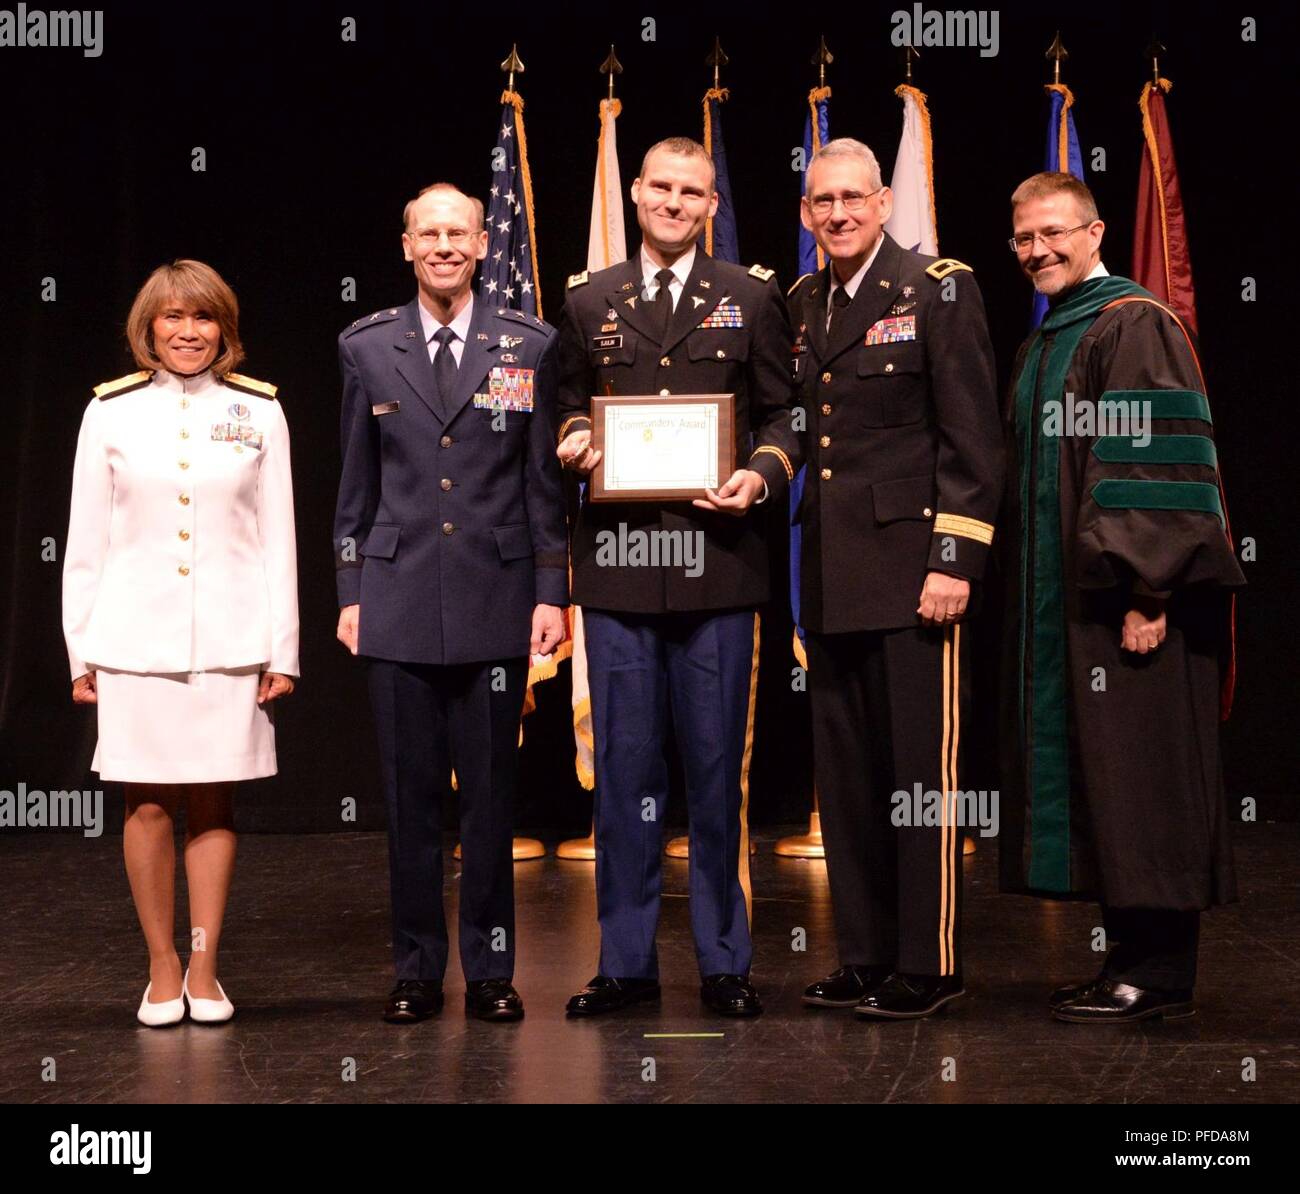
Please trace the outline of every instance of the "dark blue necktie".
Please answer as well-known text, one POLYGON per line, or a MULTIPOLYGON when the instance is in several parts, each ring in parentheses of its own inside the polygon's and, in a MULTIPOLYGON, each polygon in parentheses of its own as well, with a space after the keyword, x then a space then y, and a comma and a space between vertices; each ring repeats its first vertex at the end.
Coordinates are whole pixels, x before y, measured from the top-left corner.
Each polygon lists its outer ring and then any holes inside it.
POLYGON ((458 366, 450 344, 457 337, 452 328, 443 326, 435 332, 433 338, 439 344, 433 360, 433 370, 440 401, 444 414, 449 410, 453 399, 458 371, 458 366))

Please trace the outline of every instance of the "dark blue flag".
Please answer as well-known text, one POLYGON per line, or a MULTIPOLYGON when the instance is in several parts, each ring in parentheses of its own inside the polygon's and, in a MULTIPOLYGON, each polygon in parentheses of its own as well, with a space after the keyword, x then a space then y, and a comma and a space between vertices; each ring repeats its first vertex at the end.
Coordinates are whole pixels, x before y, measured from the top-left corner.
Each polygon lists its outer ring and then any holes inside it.
POLYGON ((721 126, 720 104, 729 96, 726 89, 710 88, 704 96, 704 146, 711 156, 716 172, 715 189, 720 199, 715 216, 709 219, 699 244, 711 257, 734 263, 740 263, 736 220, 721 126))
POLYGON ((529 314, 541 316, 540 294, 537 287, 531 187, 527 158, 521 97, 510 91, 503 93, 503 106, 493 163, 492 181, 486 219, 489 236, 487 257, 482 266, 479 294, 489 304, 519 309, 529 314))

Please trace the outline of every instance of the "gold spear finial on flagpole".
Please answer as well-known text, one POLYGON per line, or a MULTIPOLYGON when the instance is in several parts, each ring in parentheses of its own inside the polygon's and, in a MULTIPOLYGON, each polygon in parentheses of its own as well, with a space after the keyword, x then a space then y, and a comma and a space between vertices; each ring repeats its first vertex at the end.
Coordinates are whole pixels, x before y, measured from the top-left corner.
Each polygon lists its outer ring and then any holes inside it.
POLYGON ((705 64, 713 67, 713 86, 714 90, 720 90, 720 67, 728 65, 729 58, 722 49, 719 36, 715 35, 715 42, 712 50, 705 60, 705 64))
POLYGON ((515 72, 523 74, 526 69, 517 52, 517 43, 512 43, 512 47, 509 57, 500 64, 500 69, 508 74, 508 81, 507 90, 513 92, 515 88, 515 72))
POLYGON ((1063 44, 1058 30, 1051 45, 1045 53, 1045 57, 1053 62, 1053 84, 1061 84, 1061 64, 1063 60, 1068 59, 1069 55, 1063 44))
POLYGON ((901 49, 900 54, 904 67, 905 78, 904 83, 910 87, 913 83, 913 71, 912 66, 913 62, 919 60, 920 55, 913 45, 909 43, 901 49))
POLYGON ((811 59, 811 64, 819 67, 819 87, 825 87, 825 67, 833 63, 834 59, 828 48, 823 34, 819 38, 819 47, 811 59))
POLYGON ((1152 83, 1158 87, 1160 79, 1159 58, 1168 49, 1160 42, 1154 33, 1144 52, 1151 60, 1152 83))
POLYGON ((611 101, 615 98, 614 89, 615 75, 622 73, 623 69, 615 54, 615 46, 611 44, 609 54, 600 67, 599 72, 608 76, 608 97, 611 101))

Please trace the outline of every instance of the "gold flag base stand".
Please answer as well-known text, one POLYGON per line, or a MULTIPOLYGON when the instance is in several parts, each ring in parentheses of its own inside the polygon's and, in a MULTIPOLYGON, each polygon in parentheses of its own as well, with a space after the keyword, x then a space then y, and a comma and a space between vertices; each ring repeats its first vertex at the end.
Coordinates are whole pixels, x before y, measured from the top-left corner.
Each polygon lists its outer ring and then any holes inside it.
MULTIPOLYGON (((545 845, 539 840, 530 838, 514 837, 512 845, 512 856, 514 862, 543 858, 546 853, 545 845)), ((459 861, 462 857, 461 845, 458 843, 454 851, 454 858, 459 861)))
POLYGON ((584 838, 570 839, 562 842, 556 849, 556 857, 560 859, 582 861, 594 861, 596 853, 593 824, 593 830, 584 838))
POLYGON ((825 849, 822 835, 819 810, 815 805, 810 817, 809 828, 806 834, 788 836, 778 840, 774 848, 774 854, 783 857, 806 859, 825 859, 825 849))
MULTIPOLYGON (((666 856, 676 859, 689 859, 689 836, 680 836, 670 840, 664 850, 666 856)), ((757 847, 751 838, 750 845, 750 856, 757 854, 757 847)))

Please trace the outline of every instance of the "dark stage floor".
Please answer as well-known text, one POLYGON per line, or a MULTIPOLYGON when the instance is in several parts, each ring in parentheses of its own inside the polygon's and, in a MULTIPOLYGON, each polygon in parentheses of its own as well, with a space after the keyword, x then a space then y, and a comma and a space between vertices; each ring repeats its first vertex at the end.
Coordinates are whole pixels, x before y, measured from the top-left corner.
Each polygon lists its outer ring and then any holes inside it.
POLYGON ((1045 1013, 1049 987, 1093 973, 1098 960, 1089 950, 1093 905, 1054 905, 996 894, 994 843, 967 862, 966 997, 929 1022, 868 1024, 847 1013, 807 1010, 798 1001, 803 986, 835 966, 824 864, 774 859, 766 836, 755 859, 756 982, 769 1010, 754 1022, 723 1021, 701 1010, 685 902, 686 864, 668 861, 661 942, 664 1006, 585 1022, 565 1022, 563 1003, 593 973, 597 950, 592 867, 550 859, 515 866, 521 948, 517 981, 529 1013, 521 1025, 491 1025, 465 1019, 455 961, 443 1016, 408 1029, 388 1026, 378 1018, 390 982, 385 842, 379 834, 242 838, 221 977, 239 1011, 228 1026, 149 1030, 133 1019, 148 973, 116 839, 28 835, 0 840, 6 891, 0 958, 0 1099, 14 1103, 375 1101, 684 1102, 736 1101, 1276 1103, 1300 1099, 1296 993, 1300 980, 1300 921, 1296 861, 1300 825, 1243 826, 1237 842, 1243 901, 1204 918, 1199 1014, 1190 1020, 1101 1029, 1055 1023, 1045 1013), (797 928, 807 929, 806 953, 790 948, 797 928), (46 1057, 56 1064, 56 1081, 41 1080, 46 1057), (717 1034, 652 1040, 648 1033, 717 1034), (1254 1059, 1255 1081, 1242 1080, 1247 1059, 1254 1059), (355 1060, 355 1081, 343 1080, 349 1058, 355 1060))

